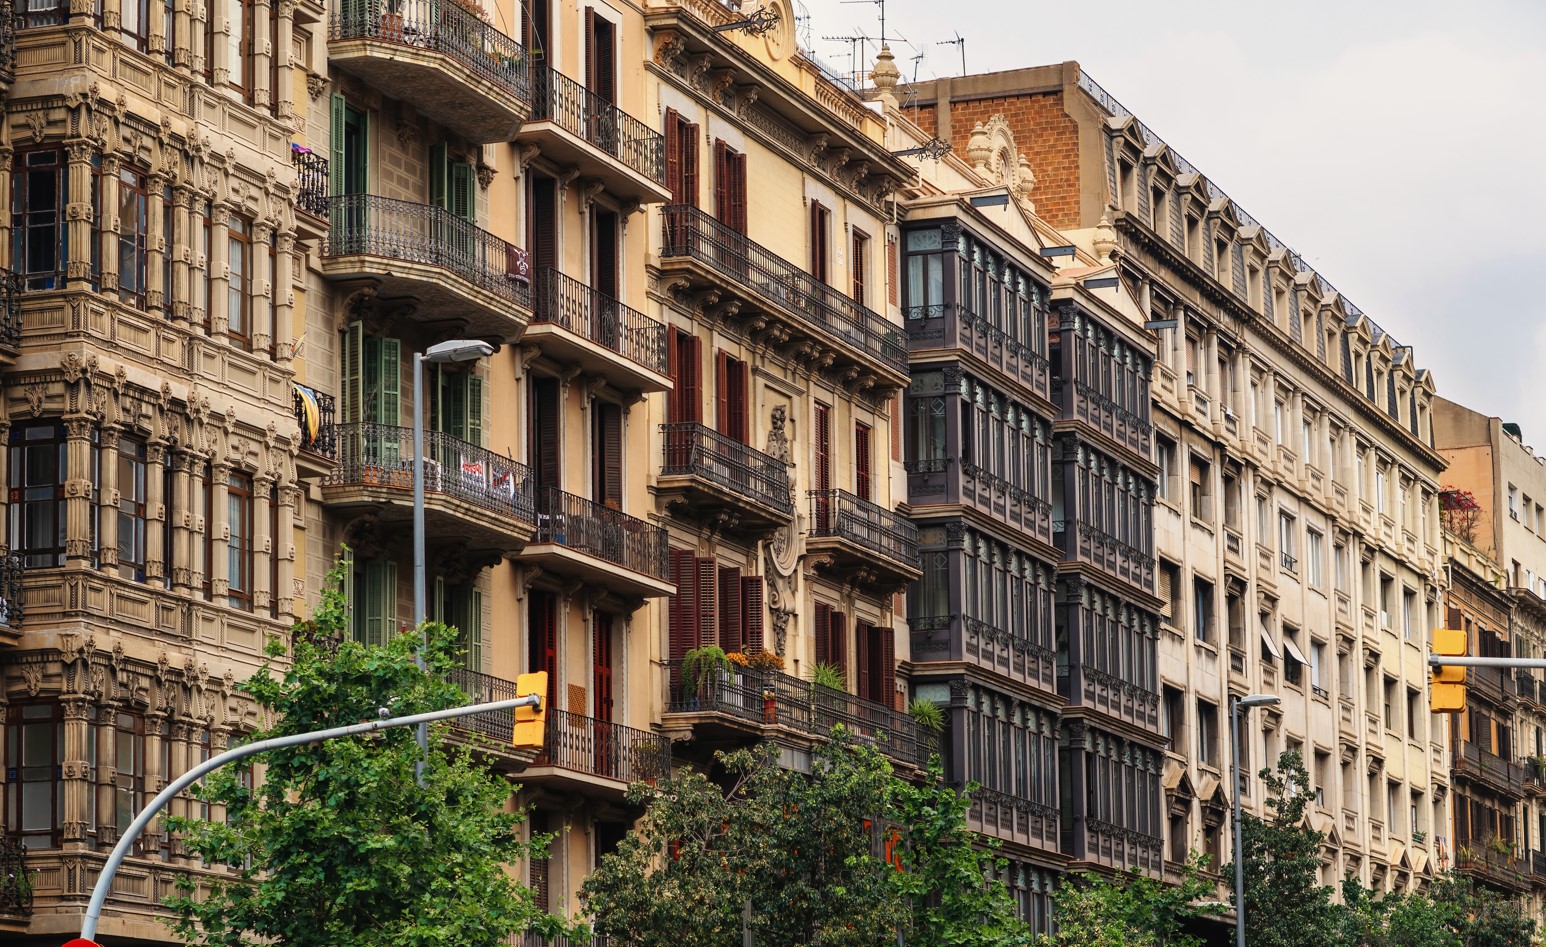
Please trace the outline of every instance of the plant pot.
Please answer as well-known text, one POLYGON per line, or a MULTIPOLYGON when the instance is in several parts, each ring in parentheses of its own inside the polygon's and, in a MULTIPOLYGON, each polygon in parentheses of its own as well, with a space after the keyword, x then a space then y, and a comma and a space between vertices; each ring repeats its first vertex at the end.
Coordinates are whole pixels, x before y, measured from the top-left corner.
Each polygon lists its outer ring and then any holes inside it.
POLYGON ((396 13, 385 13, 381 15, 380 30, 380 38, 386 41, 397 42, 402 42, 404 35, 402 14, 396 13))

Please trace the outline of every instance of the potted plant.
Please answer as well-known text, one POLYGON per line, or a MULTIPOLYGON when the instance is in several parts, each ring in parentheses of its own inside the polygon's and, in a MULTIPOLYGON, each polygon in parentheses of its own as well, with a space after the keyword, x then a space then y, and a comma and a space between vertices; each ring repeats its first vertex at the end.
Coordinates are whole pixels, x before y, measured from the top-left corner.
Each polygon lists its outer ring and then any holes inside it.
POLYGON ((944 710, 933 701, 922 698, 915 698, 909 702, 907 709, 908 713, 919 727, 933 733, 940 733, 944 728, 946 720, 944 710))
POLYGON ((723 649, 714 644, 689 650, 683 656, 681 662, 681 672, 684 696, 692 703, 696 704, 699 689, 704 684, 730 669, 732 665, 723 649))

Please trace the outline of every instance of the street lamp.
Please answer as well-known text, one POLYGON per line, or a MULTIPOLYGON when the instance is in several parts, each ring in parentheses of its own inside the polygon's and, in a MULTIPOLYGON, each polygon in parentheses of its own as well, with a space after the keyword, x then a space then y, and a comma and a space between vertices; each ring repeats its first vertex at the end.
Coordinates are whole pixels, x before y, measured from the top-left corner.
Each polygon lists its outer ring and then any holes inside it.
MULTIPOLYGON (((424 363, 443 364, 475 361, 493 354, 494 346, 480 340, 448 340, 428 347, 424 352, 414 354, 412 411, 413 417, 413 581, 414 617, 422 633, 427 620, 424 456, 424 424, 422 411, 423 367, 424 363)), ((427 756, 427 725, 421 722, 417 728, 417 739, 422 752, 416 767, 416 778, 422 786, 423 770, 427 756)), ((427 638, 422 642, 416 663, 421 670, 425 667, 423 650, 427 645, 427 638)))
POLYGON ((1233 781, 1233 819, 1234 881, 1236 920, 1236 947, 1245 947, 1245 913, 1243 893, 1243 847, 1241 835, 1242 814, 1240 795, 1240 761, 1239 720, 1242 713, 1256 707, 1275 705, 1281 702, 1280 696, 1265 694, 1254 694, 1235 699, 1231 708, 1230 722, 1233 781))

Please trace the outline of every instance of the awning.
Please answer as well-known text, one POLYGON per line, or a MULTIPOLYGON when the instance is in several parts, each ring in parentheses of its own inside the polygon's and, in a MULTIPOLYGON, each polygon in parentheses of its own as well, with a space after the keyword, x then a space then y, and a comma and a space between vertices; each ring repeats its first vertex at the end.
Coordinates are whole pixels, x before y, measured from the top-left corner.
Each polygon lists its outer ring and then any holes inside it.
POLYGON ((297 383, 292 383, 293 388, 301 400, 305 417, 305 428, 306 440, 308 444, 315 442, 320 430, 320 412, 315 394, 311 389, 297 383))
POLYGON ((1405 845, 1398 841, 1393 840, 1389 843, 1388 856, 1388 861, 1392 867, 1400 869, 1405 869, 1409 866, 1403 862, 1406 850, 1405 845))
POLYGON ((1269 632, 1264 629, 1261 632, 1262 643, 1265 650, 1276 660, 1281 660, 1282 656, 1280 651, 1269 632))
POLYGON ((1308 666, 1309 662, 1299 650, 1291 638, 1285 637, 1283 644, 1285 650, 1290 658, 1302 665, 1308 666))
POLYGON ((1413 848, 1409 854, 1413 873, 1418 874, 1422 873, 1426 867, 1428 862, 1429 856, 1427 851, 1419 848, 1413 848))

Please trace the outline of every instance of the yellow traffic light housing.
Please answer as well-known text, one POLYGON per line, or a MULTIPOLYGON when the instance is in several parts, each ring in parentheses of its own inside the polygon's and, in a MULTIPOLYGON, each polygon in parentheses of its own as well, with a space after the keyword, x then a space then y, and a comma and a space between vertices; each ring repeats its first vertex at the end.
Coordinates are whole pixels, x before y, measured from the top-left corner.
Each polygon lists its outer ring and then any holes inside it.
POLYGON ((539 671, 518 675, 516 683, 517 696, 536 695, 541 699, 537 707, 521 706, 515 708, 512 742, 516 747, 543 749, 545 741, 545 721, 548 708, 548 671, 539 671))
MULTIPOLYGON (((1466 701, 1466 668, 1461 666, 1442 666, 1436 665, 1431 667, 1430 693, 1430 711, 1436 713, 1459 712, 1464 710, 1466 701)), ((1432 640, 1432 653, 1437 656, 1459 657, 1467 655, 1468 635, 1463 629, 1434 629, 1432 640)))

